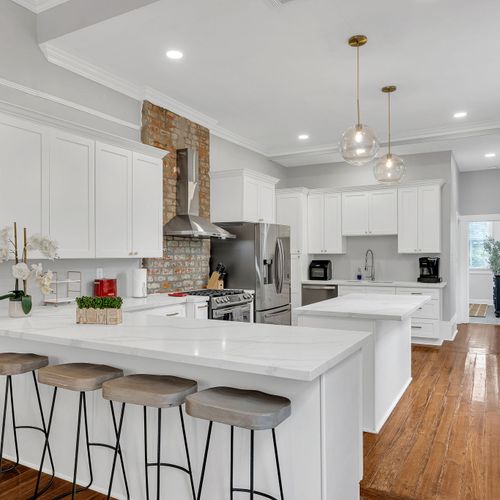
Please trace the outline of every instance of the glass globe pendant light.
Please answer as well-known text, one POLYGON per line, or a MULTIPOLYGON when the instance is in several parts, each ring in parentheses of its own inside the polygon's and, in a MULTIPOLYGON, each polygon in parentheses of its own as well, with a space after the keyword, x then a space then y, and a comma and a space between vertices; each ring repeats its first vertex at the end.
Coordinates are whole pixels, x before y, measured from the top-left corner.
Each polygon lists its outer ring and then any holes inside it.
POLYGON ((356 80, 357 104, 357 123, 345 131, 341 138, 339 145, 339 149, 345 161, 354 166, 362 166, 372 161, 375 157, 379 149, 379 142, 374 132, 367 126, 361 123, 360 110, 360 76, 359 49, 367 43, 367 37, 363 35, 355 35, 350 38, 348 42, 350 46, 356 48, 357 54, 357 76, 356 80))
POLYGON ((403 159, 396 155, 392 154, 391 149, 391 94, 397 90, 397 86, 386 86, 382 88, 382 92, 387 94, 388 98, 388 153, 378 159, 374 167, 374 175, 377 181, 388 184, 393 184, 401 182, 406 172, 406 168, 403 159))

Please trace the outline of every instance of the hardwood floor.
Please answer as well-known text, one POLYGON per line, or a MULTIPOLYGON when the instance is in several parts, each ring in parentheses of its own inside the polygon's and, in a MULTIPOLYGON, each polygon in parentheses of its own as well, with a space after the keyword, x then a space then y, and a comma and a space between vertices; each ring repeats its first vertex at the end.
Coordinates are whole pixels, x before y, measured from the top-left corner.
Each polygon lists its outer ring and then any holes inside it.
MULTIPOLYGON (((361 500, 500 500, 500 406, 499 402, 500 326, 470 324, 462 325, 454 342, 447 342, 440 348, 413 346, 413 381, 388 421, 378 435, 365 434, 364 479, 361 484, 361 500)), ((36 475, 34 471, 21 466, 18 471, 0 477, 0 500, 25 500, 31 493, 36 475)), ((50 494, 40 497, 45 500, 67 490, 69 485, 61 480, 56 480, 50 494)), ((91 491, 77 496, 83 500, 100 500, 106 497, 91 491)))
POLYGON ((364 434, 364 478, 361 484, 362 499, 425 500, 429 499, 452 500, 500 500, 500 429, 499 380, 500 326, 469 324, 461 326, 454 342, 445 342, 441 348, 413 346, 413 381, 388 421, 378 435, 364 434))

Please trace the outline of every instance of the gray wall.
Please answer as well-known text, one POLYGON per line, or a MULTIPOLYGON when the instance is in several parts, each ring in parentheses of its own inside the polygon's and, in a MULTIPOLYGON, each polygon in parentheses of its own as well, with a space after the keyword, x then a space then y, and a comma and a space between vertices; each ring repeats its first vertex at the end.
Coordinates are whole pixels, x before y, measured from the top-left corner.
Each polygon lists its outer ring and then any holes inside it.
POLYGON ((272 161, 260 154, 220 138, 211 134, 210 139, 210 167, 212 171, 232 170, 244 168, 260 172, 280 179, 279 187, 285 187, 285 179, 290 170, 272 161))
MULTIPOLYGON (((455 237, 452 228, 452 211, 456 205, 456 180, 452 173, 452 152, 406 155, 407 174, 404 182, 431 179, 443 179, 445 183, 442 192, 442 236, 441 277, 452 284, 445 289, 444 298, 444 320, 450 320, 456 312, 455 298, 455 285, 451 270, 455 264, 455 258, 451 252, 451 240, 455 237)), ((347 237, 347 254, 331 256, 334 264, 334 276, 340 279, 354 279, 358 267, 364 267, 364 257, 367 249, 371 248, 375 254, 377 279, 415 281, 418 276, 418 258, 422 255, 409 255, 397 254, 397 237, 347 237)), ((375 184, 372 167, 354 167, 344 163, 317 165, 289 168, 289 172, 284 184, 288 187, 320 188, 371 185, 375 184)))
POLYGON ((477 215, 500 214, 500 169, 489 170, 468 172, 463 172, 459 174, 459 213, 462 215, 477 215))
MULTIPOLYGON (((140 125, 140 115, 141 103, 137 101, 48 62, 38 47, 36 32, 36 14, 16 4, 10 0, 0 0, 0 72, 0 77, 20 85, 76 103, 134 124, 140 125)), ((129 138, 139 140, 140 132, 131 128, 89 114, 58 103, 5 86, 0 81, 0 101, 30 109, 129 138)))

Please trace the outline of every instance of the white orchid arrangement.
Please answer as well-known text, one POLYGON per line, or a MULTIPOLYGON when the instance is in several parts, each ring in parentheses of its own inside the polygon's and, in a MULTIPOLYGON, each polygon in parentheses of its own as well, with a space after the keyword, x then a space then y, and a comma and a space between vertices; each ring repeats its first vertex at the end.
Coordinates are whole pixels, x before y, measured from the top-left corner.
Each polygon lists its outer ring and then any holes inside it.
POLYGON ((7 295, 0 296, 0 300, 4 299, 17 300, 22 302, 23 311, 27 314, 31 311, 32 305, 31 297, 28 295, 27 285, 29 280, 35 280, 41 291, 45 295, 53 293, 51 286, 53 279, 53 275, 52 271, 48 270, 44 272, 42 264, 32 264, 30 268, 28 261, 28 251, 38 251, 44 256, 52 260, 57 259, 58 244, 54 241, 40 235, 34 235, 28 239, 26 228, 23 231, 23 245, 21 255, 18 249, 18 243, 17 224, 14 223, 13 228, 7 227, 0 230, 0 263, 7 261, 11 253, 14 257, 15 263, 12 267, 12 274, 15 280, 15 289, 7 295), (22 289, 20 289, 20 282, 22 282, 22 289))

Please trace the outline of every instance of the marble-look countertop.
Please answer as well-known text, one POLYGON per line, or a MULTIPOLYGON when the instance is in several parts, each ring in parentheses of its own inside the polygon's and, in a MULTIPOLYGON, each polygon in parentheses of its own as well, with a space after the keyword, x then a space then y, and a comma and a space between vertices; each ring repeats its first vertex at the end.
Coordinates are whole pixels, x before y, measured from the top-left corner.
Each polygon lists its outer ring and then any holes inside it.
POLYGON ((441 289, 447 287, 447 282, 433 283, 426 283, 406 281, 398 281, 382 280, 378 281, 362 280, 343 280, 334 279, 330 280, 303 280, 302 283, 305 284, 329 285, 360 286, 385 287, 406 288, 436 288, 441 289))
POLYGON ((398 295, 355 293, 323 301, 294 309, 294 313, 298 315, 321 316, 329 316, 333 317, 378 320, 390 320, 401 321, 410 317, 420 308, 425 304, 431 300, 431 296, 421 295, 398 295))
POLYGON ((162 360, 193 365, 193 370, 198 366, 305 381, 312 381, 345 359, 360 348, 370 334, 325 329, 204 320, 190 320, 182 318, 153 317, 146 315, 124 314, 124 324, 114 326, 92 325, 76 325, 75 320, 75 306, 69 306, 62 308, 35 307, 32 317, 20 319, 9 318, 6 311, 0 311, 0 336, 26 340, 122 354, 162 360))

